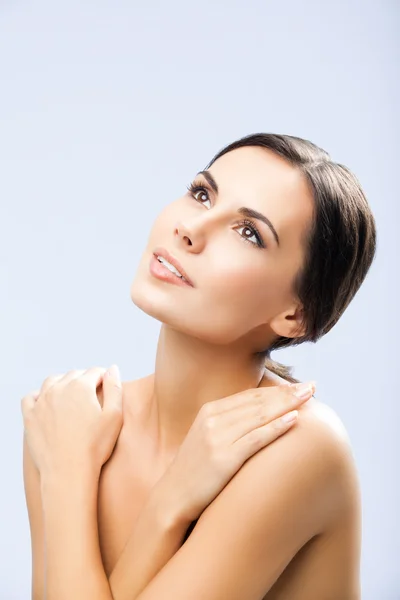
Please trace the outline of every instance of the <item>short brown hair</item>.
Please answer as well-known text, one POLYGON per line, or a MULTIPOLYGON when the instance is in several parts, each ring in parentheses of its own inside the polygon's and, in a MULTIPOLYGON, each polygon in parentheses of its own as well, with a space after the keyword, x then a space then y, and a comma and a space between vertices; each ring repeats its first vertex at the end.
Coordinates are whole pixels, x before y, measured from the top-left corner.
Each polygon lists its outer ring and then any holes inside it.
POLYGON ((303 323, 306 333, 300 337, 290 338, 279 336, 270 347, 259 353, 265 357, 267 368, 277 375, 291 382, 299 381, 291 375, 293 367, 286 366, 271 359, 270 354, 273 350, 297 345, 304 342, 315 342, 333 328, 355 295, 365 278, 374 258, 376 250, 376 230, 375 219, 359 182, 353 173, 345 166, 332 161, 328 153, 308 140, 289 135, 268 133, 256 133, 244 137, 230 144, 217 153, 205 168, 209 168, 218 158, 230 151, 245 146, 258 146, 268 148, 285 159, 303 173, 310 188, 314 201, 314 217, 306 243, 306 252, 303 266, 295 279, 294 290, 303 307, 303 323))

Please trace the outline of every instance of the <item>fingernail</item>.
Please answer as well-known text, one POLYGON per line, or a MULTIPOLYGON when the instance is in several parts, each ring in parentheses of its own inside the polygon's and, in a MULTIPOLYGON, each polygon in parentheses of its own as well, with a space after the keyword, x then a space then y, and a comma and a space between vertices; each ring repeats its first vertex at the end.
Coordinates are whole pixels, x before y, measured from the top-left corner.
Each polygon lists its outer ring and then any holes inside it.
POLYGON ((306 383, 298 384, 295 388, 293 392, 293 393, 297 398, 302 399, 312 395, 314 393, 315 389, 315 382, 310 382, 306 383))

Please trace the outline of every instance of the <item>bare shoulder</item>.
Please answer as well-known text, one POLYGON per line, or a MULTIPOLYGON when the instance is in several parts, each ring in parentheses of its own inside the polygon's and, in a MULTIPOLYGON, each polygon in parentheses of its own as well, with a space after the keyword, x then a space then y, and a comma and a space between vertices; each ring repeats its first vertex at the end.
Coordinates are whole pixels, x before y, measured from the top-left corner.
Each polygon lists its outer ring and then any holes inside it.
MULTIPOLYGON (((313 397, 300 407, 297 421, 293 427, 279 438, 252 457, 249 462, 253 462, 252 474, 255 478, 260 469, 272 472, 280 465, 288 464, 288 469, 294 469, 304 475, 297 479, 297 485, 303 487, 307 485, 307 480, 314 481, 315 493, 318 497, 318 511, 314 512, 315 521, 314 526, 319 534, 340 527, 343 522, 350 523, 357 529, 360 523, 361 501, 359 479, 350 438, 343 421, 331 406, 313 397)), ((266 375, 260 386, 287 383, 282 377, 266 375)), ((295 486, 296 477, 293 477, 293 490, 296 494, 295 486)))
MULTIPOLYGON (((291 430, 274 443, 289 452, 292 444, 300 449, 309 447, 326 459, 326 474, 329 474, 329 465, 331 465, 331 473, 332 499, 335 499, 337 511, 342 507, 358 512, 360 500, 359 479, 350 438, 343 421, 331 406, 313 397, 300 407, 297 422, 291 430)), ((288 382, 275 375, 272 379, 278 384, 288 382)), ((265 383, 270 386, 267 376, 265 383)), ((276 446, 276 453, 280 452, 276 446)))
MULTIPOLYGON (((352 544, 351 556, 343 552, 343 531, 346 536, 348 522, 355 523, 350 506, 356 501, 356 472, 348 436, 342 423, 333 410, 315 400, 300 407, 297 423, 285 433, 250 457, 200 516, 188 539, 152 582, 142 599, 161 596, 168 590, 167 598, 181 599, 206 597, 212 600, 222 598, 261 598, 267 594, 302 548, 310 547, 309 542, 318 541, 318 560, 323 554, 325 567, 332 569, 331 557, 335 556, 335 598, 356 598, 358 549, 356 543, 352 544), (327 537, 327 532, 334 532, 333 536, 327 537)), ((302 596, 300 592, 282 597, 326 597, 332 586, 332 578, 322 578, 319 585, 325 595, 302 596)), ((303 587, 305 574, 303 570, 301 576, 303 587)))
POLYGON ((343 492, 342 484, 345 482, 340 478, 345 479, 348 484, 350 483, 357 488, 358 484, 358 475, 352 445, 349 435, 343 422, 334 409, 328 405, 313 398, 304 404, 299 413, 299 423, 300 427, 308 427, 319 440, 322 435, 322 443, 328 448, 337 468, 338 482, 343 492))
POLYGON ((326 531, 326 536, 331 535, 335 530, 342 541, 347 536, 347 547, 342 553, 343 557, 348 554, 348 565, 354 564, 354 571, 357 571, 361 552, 362 504, 360 480, 351 442, 349 435, 341 419, 333 409, 324 403, 317 401, 312 408, 313 417, 325 431, 329 431, 337 461, 337 476, 335 493, 329 506, 332 527, 326 531))
MULTIPOLYGON (((304 544, 272 587, 265 596, 264 600, 283 600, 287 598, 343 598, 343 600, 360 600, 360 567, 362 528, 361 496, 358 475, 348 433, 341 419, 331 407, 319 401, 312 399, 299 410, 298 424, 289 432, 300 453, 307 459, 297 462, 297 470, 303 469, 303 476, 297 481, 296 504, 292 509, 297 511, 297 504, 304 498, 309 507, 308 517, 311 529, 317 533, 304 544), (312 479, 316 482, 314 493, 304 497, 303 482, 312 479), (315 511, 313 505, 314 500, 321 512, 315 511), (306 436, 310 440, 303 445, 306 436), (309 455, 310 450, 315 458, 309 455)), ((282 435, 282 448, 285 439, 282 435)), ((286 448, 290 453, 289 444, 286 448)))
MULTIPOLYGON (((360 490, 358 474, 351 443, 350 437, 342 420, 333 408, 317 399, 312 398, 300 408, 297 421, 291 429, 252 458, 254 458, 253 472, 255 477, 260 468, 272 473, 275 466, 287 464, 290 469, 295 469, 303 474, 300 478, 293 477, 293 485, 299 485, 298 493, 304 493, 308 481, 318 496, 318 511, 314 512, 315 519, 314 528, 316 534, 321 534, 332 527, 338 526, 346 519, 353 517, 357 521, 360 505, 360 490)), ((297 493, 293 486, 293 492, 297 493)))

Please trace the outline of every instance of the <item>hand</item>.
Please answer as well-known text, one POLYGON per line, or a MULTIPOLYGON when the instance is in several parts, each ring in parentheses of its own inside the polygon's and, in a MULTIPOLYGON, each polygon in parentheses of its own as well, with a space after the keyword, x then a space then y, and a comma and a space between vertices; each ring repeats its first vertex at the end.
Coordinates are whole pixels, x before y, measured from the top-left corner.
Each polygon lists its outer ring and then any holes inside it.
POLYGON ((252 388, 227 397, 206 403, 202 406, 188 433, 169 467, 159 483, 161 494, 168 506, 173 508, 177 517, 188 522, 196 520, 207 506, 222 490, 247 459, 287 431, 295 423, 298 411, 294 410, 295 420, 291 422, 284 422, 280 417, 298 407, 311 397, 315 390, 315 382, 310 382, 309 393, 303 398, 298 398, 293 394, 299 386, 283 384, 266 388, 252 388))
POLYGON ((100 470, 102 466, 110 457, 120 432, 123 420, 122 411, 122 389, 118 369, 91 368, 85 371, 71 371, 65 375, 49 377, 44 381, 40 391, 26 395, 21 402, 21 409, 23 414, 24 430, 32 457, 40 472, 72 471, 83 466, 100 470), (103 383, 103 407, 99 403, 96 390, 103 383))

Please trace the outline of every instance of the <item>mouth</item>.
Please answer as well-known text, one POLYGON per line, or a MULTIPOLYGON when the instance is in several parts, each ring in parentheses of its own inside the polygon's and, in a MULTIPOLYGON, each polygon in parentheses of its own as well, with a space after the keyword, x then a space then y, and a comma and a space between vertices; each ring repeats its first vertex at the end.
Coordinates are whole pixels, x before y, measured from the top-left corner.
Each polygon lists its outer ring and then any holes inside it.
POLYGON ((162 264, 165 270, 172 274, 184 283, 194 288, 194 285, 192 281, 177 259, 169 253, 166 249, 160 247, 155 249, 153 253, 153 257, 158 261, 158 263, 162 264))
POLYGON ((157 259, 153 253, 149 266, 149 270, 152 276, 156 277, 156 278, 166 282, 175 284, 182 287, 193 287, 183 276, 177 275, 168 267, 157 259))

